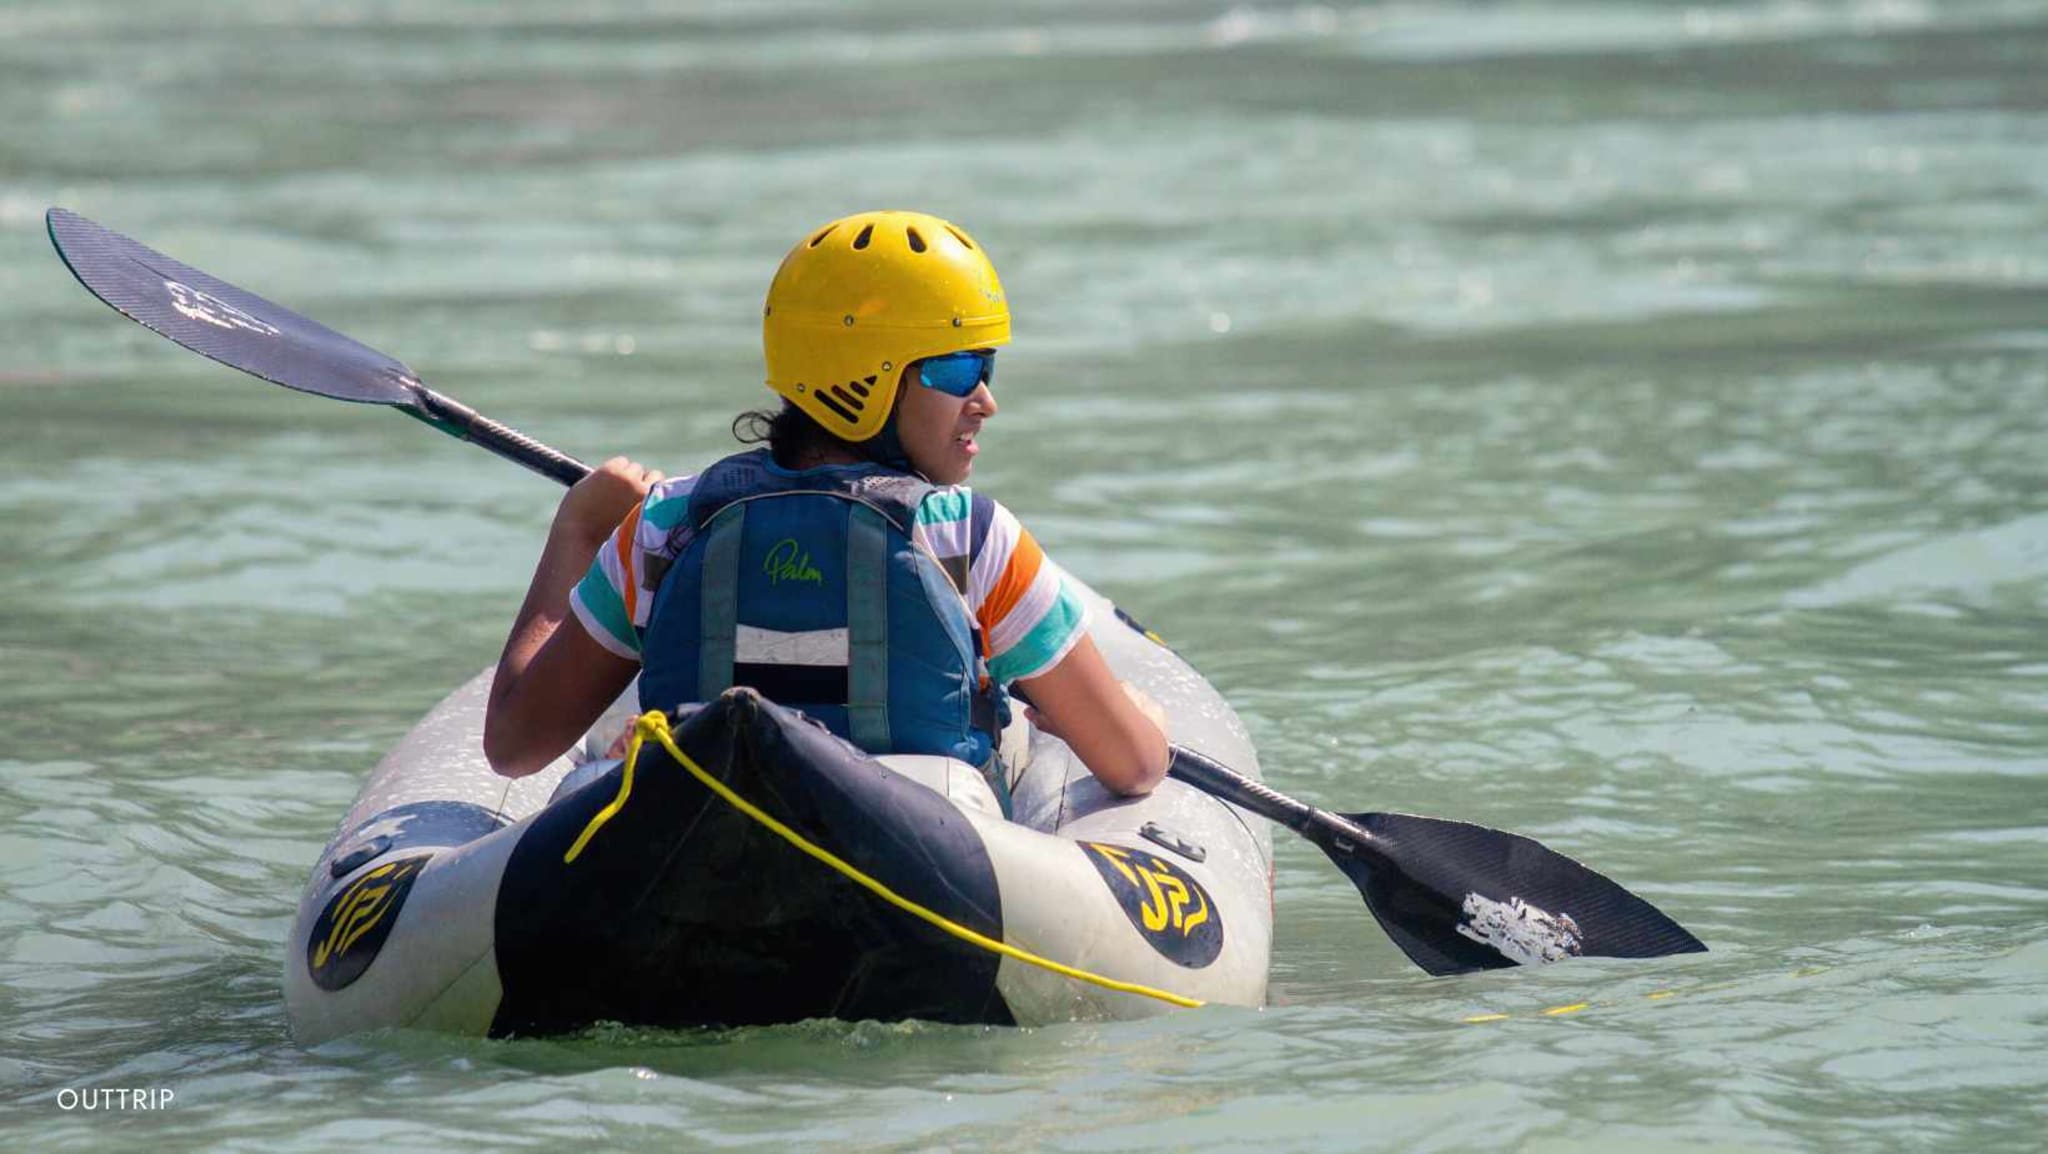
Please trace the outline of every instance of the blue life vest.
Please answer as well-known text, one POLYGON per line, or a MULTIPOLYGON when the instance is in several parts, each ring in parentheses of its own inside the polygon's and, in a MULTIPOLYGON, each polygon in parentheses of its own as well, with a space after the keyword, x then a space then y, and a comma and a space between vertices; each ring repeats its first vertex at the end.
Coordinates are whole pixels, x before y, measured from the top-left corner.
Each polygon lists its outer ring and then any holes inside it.
POLYGON ((672 710, 683 704, 708 701, 734 685, 748 685, 779 704, 801 710, 870 753, 939 754, 992 771, 995 734, 1008 711, 1000 689, 987 680, 979 633, 964 598, 966 559, 942 564, 912 538, 918 507, 934 487, 917 476, 868 464, 786 470, 764 448, 724 458, 698 476, 678 532, 691 534, 657 585, 642 642, 641 708, 672 710))

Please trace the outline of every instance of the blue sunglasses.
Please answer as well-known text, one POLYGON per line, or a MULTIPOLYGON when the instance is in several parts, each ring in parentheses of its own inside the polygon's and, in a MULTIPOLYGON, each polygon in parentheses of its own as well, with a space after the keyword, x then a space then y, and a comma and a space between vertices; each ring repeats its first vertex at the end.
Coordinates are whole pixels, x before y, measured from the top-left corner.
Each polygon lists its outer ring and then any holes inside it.
POLYGON ((995 350, 970 350, 924 359, 920 364, 920 380, 923 386, 960 398, 968 398, 981 384, 992 382, 995 350))

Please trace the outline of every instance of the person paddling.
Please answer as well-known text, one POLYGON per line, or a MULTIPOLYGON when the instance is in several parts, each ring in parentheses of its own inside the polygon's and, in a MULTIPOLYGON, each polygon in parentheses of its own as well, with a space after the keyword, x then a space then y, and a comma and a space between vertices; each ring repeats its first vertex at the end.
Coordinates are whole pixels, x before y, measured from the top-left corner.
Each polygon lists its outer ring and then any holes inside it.
MULTIPOLYGON (((659 475, 618 457, 594 484, 587 465, 425 386, 405 363, 59 207, 45 214, 51 241, 81 284, 113 308, 205 357, 305 393, 388 407, 576 489, 564 503, 494 680, 487 750, 502 773, 531 772, 567 747, 629 681, 642 653, 674 677, 688 677, 688 655, 653 643, 661 621, 688 623, 668 580, 702 529, 707 553, 747 543, 739 529, 720 529, 728 506, 768 507, 762 496, 833 496, 868 507, 904 508, 904 493, 858 483, 810 493, 774 488, 724 503, 695 500, 713 471, 664 504, 659 475), (577 629, 561 629, 584 572, 591 596, 576 592, 577 629), (605 526, 631 508, 606 550, 605 526)), ((954 505, 930 525, 967 523, 965 552, 938 549, 920 499, 910 544, 968 591, 971 628, 992 621, 991 644, 959 650, 963 666, 975 651, 997 665, 1018 652, 1046 658, 1029 673, 1020 657, 1008 670, 1039 699, 1041 723, 1061 735, 1116 790, 1144 790, 1160 780, 1147 757, 1163 750, 1163 718, 1134 691, 1126 708, 1093 646, 1077 627, 1039 632, 1044 620, 1080 621, 1062 578, 1040 584, 1049 567, 1020 528, 1001 563, 982 562, 1001 509, 959 487, 975 434, 996 408, 987 387, 993 347, 1008 340, 1007 312, 994 273, 979 256, 965 262, 984 303, 956 284, 923 285, 916 270, 862 278, 863 265, 835 260, 827 239, 859 221, 850 248, 863 253, 874 244, 874 223, 907 214, 875 214, 834 223, 810 240, 828 256, 814 261, 794 250, 770 291, 769 384, 790 403, 764 429, 784 479, 887 455, 948 480, 954 505), (836 383, 856 346, 825 339, 833 312, 818 303, 847 307, 841 325, 884 334, 906 367, 836 383), (838 420, 850 435, 871 406, 885 429, 902 406, 894 439, 812 434, 787 409, 838 420), (961 406, 930 411, 921 389, 948 391, 961 406), (955 353, 977 354, 973 374, 952 375, 955 353), (836 404, 801 406, 817 386, 830 390, 836 404), (1069 606, 1059 615, 1014 612, 1032 603, 1069 606), (912 331, 889 336, 882 321, 912 331)), ((1192 748, 1171 748, 1171 776, 1203 793, 1283 825, 1317 846, 1356 886, 1376 919, 1408 957, 1431 974, 1463 973, 1572 956, 1648 958, 1706 950, 1696 936, 1629 890, 1527 837, 1461 822, 1397 813, 1326 811, 1297 800, 1192 748), (1549 937, 1534 944, 1525 931, 1541 926, 1549 937)), ((698 558, 699 693, 738 674, 741 649, 768 674, 802 675, 787 665, 836 668, 848 684, 843 729, 889 721, 894 745, 897 698, 877 692, 877 670, 893 674, 896 634, 877 629, 873 517, 844 555, 862 593, 839 602, 850 625, 781 635, 753 621, 738 581, 702 583, 703 572, 737 574, 729 556, 698 558)), ((770 583, 824 581, 829 571, 779 542, 762 561, 770 583)), ((928 253, 934 224, 978 254, 966 235, 931 217, 903 223, 910 252, 928 253)), ((1002 703, 978 677, 957 686, 1002 703)), ((909 558, 928 595, 931 567, 909 558)), ((960 732, 953 720, 939 717, 939 740, 960 732)), ((884 558, 902 553, 884 528, 884 558)), ((315 876, 334 878, 324 856, 315 876)))
POLYGON ((785 258, 769 287, 763 322, 767 386, 783 399, 779 412, 745 412, 733 423, 736 438, 767 445, 726 457, 693 476, 669 477, 622 457, 607 461, 565 495, 495 674, 486 721, 484 751, 496 771, 512 778, 535 772, 569 749, 638 673, 641 708, 673 710, 743 684, 804 712, 869 753, 945 754, 981 768, 1008 806, 996 751, 1013 684, 1028 696, 1032 723, 1067 742, 1106 789, 1128 796, 1148 792, 1166 776, 1169 753, 1159 706, 1115 677, 1087 634, 1085 605, 1010 510, 966 487, 983 425, 999 411, 991 388, 996 348, 1011 340, 1009 307, 991 261, 958 226, 922 213, 889 211, 846 216, 808 234, 785 258))

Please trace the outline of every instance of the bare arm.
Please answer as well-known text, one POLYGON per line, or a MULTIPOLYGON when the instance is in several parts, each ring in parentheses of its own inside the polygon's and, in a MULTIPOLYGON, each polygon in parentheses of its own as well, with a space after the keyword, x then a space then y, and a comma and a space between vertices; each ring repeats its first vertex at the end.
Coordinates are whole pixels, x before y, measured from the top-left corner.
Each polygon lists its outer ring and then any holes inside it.
POLYGON ((512 628, 494 678, 485 720, 484 751, 496 772, 513 778, 536 772, 567 750, 631 681, 639 666, 604 649, 578 622, 562 628, 570 614, 569 595, 615 526, 661 475, 616 457, 571 489, 558 510, 524 602, 512 628))
POLYGON ((1066 741, 1106 789, 1126 796, 1147 794, 1166 778, 1169 754, 1162 716, 1152 717, 1139 705, 1139 696, 1120 683, 1091 640, 1086 636, 1063 658, 1046 672, 1018 683, 1032 702, 1031 720, 1041 728, 1066 741))

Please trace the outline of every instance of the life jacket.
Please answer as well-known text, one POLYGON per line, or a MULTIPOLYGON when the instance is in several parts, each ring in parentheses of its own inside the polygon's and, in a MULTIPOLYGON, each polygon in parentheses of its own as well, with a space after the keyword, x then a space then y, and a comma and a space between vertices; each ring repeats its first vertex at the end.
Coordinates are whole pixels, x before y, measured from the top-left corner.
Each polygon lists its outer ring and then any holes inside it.
POLYGON ((963 594, 968 558, 938 560, 912 537, 919 505, 935 487, 917 476, 869 464, 786 470, 764 448, 724 458, 697 477, 677 532, 690 534, 658 581, 642 643, 641 708, 667 710, 712 699, 734 685, 747 685, 783 706, 799 709, 869 753, 937 753, 983 769, 1008 809, 1002 773, 994 768, 997 733, 1008 718, 1007 700, 987 676, 980 634, 963 594))

